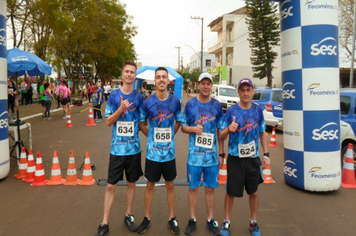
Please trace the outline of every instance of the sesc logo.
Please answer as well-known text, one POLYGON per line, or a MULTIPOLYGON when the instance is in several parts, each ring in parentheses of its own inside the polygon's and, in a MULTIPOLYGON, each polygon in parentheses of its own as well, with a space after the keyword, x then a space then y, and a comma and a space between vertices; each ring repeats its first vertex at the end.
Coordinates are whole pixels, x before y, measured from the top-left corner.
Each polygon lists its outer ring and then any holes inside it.
POLYGON ((281 4, 280 9, 281 9, 280 13, 281 19, 286 19, 288 17, 293 16, 293 11, 292 13, 293 6, 288 6, 290 7, 285 6, 285 4, 290 3, 291 3, 291 0, 286 0, 288 1, 285 1, 281 4))
POLYGON ((29 58, 24 56, 17 56, 19 57, 12 58, 12 62, 23 61, 29 61, 29 58))
POLYGON ((283 95, 282 93, 283 99, 294 99, 296 98, 294 94, 295 93, 295 89, 294 88, 292 89, 288 89, 284 88, 287 87, 289 85, 294 86, 294 83, 288 82, 286 82, 283 86, 283 95))
POLYGON ((311 47, 311 52, 310 54, 314 56, 325 55, 332 55, 337 56, 337 52, 336 51, 337 47, 336 42, 337 42, 335 38, 331 37, 327 37, 323 39, 318 43, 312 44, 311 47), (324 43, 326 44, 323 44, 324 43), (330 44, 327 44, 328 43, 330 44))
POLYGON ((8 112, 6 111, 4 111, 0 116, 0 132, 4 132, 1 130, 6 129, 8 128, 8 114, 7 116, 8 112))
POLYGON ((319 129, 314 129, 312 132, 313 136, 312 139, 317 141, 324 140, 330 140, 339 139, 338 134, 339 130, 337 128, 337 124, 334 122, 330 122, 326 124, 319 129), (332 129, 328 130, 328 128, 336 126, 334 130, 332 129))
POLYGON ((291 177, 297 178, 296 171, 297 173, 296 165, 297 164, 292 161, 288 160, 284 162, 284 174, 285 174, 291 177))

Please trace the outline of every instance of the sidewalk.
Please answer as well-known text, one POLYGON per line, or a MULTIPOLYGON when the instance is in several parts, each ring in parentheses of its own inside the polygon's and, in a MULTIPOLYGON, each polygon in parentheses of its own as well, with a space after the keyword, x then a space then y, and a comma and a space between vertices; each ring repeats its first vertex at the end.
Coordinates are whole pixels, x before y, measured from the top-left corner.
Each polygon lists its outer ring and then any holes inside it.
MULTIPOLYGON (((18 106, 19 114, 19 119, 23 121, 36 117, 41 116, 42 114, 42 107, 40 103, 39 105, 39 100, 33 100, 33 104, 31 104, 28 106, 18 106)), ((51 113, 61 111, 63 111, 62 105, 58 108, 55 100, 52 100, 51 113)), ((88 100, 84 101, 83 100, 83 105, 88 104, 88 100)), ((76 96, 72 98, 72 101, 77 98, 79 97, 77 96, 76 96)), ((17 115, 16 107, 15 110, 15 119, 17 115)), ((71 105, 72 108, 75 105, 71 105)))

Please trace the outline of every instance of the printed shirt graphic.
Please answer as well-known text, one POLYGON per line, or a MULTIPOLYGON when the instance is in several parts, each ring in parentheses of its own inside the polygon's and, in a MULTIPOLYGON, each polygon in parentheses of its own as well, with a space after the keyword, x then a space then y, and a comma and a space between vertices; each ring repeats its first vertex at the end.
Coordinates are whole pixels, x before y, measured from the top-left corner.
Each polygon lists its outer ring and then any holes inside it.
POLYGON ((235 156, 239 156, 238 144, 247 144, 255 140, 256 148, 256 157, 260 156, 258 150, 259 142, 259 136, 261 132, 265 132, 266 126, 263 115, 262 110, 259 106, 252 102, 250 109, 243 109, 237 104, 233 105, 226 111, 224 120, 223 125, 223 129, 227 128, 233 120, 233 116, 237 120, 234 122, 238 123, 238 131, 229 134, 229 144, 228 151, 230 155, 235 156))
POLYGON ((112 92, 109 97, 105 112, 105 117, 108 117, 116 111, 120 107, 121 103, 121 95, 124 101, 126 98, 131 104, 133 101, 133 105, 123 112, 118 119, 118 121, 134 121, 134 136, 117 136, 117 122, 113 124, 112 138, 111 145, 111 149, 110 153, 113 155, 122 156, 133 155, 139 153, 141 150, 139 136, 138 137, 139 129, 139 120, 140 116, 139 113, 139 109, 142 104, 143 100, 143 96, 134 89, 130 94, 126 95, 119 89, 112 92))
POLYGON ((181 125, 193 126, 197 126, 200 122, 203 126, 203 132, 206 133, 214 134, 213 144, 212 148, 199 147, 195 145, 196 137, 197 136, 195 133, 189 134, 189 145, 187 163, 194 166, 201 166, 205 167, 217 165, 218 163, 217 133, 217 129, 221 130, 223 123, 223 119, 224 117, 222 108, 220 102, 213 98, 207 103, 200 103, 196 96, 188 101, 185 107, 182 120, 181 125))
POLYGON ((148 118, 148 137, 146 151, 146 158, 152 161, 161 162, 165 162, 173 160, 175 157, 175 149, 174 132, 175 120, 179 122, 181 121, 182 114, 181 113, 181 105, 179 99, 170 93, 169 96, 165 101, 160 101, 157 97, 155 93, 154 95, 144 100, 142 107, 141 105, 140 114, 141 115, 140 122, 146 122, 148 118), (171 142, 155 142, 155 128, 170 128, 171 142))

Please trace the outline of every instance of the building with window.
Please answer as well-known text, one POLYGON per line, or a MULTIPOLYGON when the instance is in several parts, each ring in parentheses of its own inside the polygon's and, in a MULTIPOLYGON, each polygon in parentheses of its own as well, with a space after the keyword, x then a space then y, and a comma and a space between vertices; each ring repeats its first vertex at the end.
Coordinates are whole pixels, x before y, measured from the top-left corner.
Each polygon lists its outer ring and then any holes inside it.
MULTIPOLYGON (((206 52, 203 52, 203 72, 207 72, 209 70, 214 66, 215 62, 215 56, 214 54, 210 54, 206 52)), ((189 64, 190 70, 192 70, 196 68, 199 68, 200 70, 201 64, 200 58, 201 56, 201 52, 197 52, 199 53, 195 53, 190 57, 190 61, 189 64)))
MULTIPOLYGON (((250 61, 251 51, 248 39, 248 27, 245 22, 246 14, 246 8, 243 7, 232 12, 222 15, 211 22, 208 26, 212 32, 217 32, 217 37, 208 43, 208 54, 215 54, 215 63, 212 68, 212 70, 220 84, 226 84, 236 86, 240 79, 245 78, 250 78, 257 87, 265 87, 267 83, 267 77, 261 80, 253 77, 252 65, 250 61)), ((273 79, 273 87, 282 87, 281 74, 281 56, 280 58, 281 50, 279 46, 274 49, 278 54, 278 55, 274 62, 273 79)))

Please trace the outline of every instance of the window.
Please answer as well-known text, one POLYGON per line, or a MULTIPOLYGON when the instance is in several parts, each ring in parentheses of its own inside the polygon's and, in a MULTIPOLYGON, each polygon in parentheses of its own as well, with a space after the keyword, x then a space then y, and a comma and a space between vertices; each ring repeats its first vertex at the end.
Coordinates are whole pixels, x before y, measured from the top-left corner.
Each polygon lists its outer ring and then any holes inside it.
POLYGON ((231 27, 233 26, 229 27, 228 32, 228 41, 233 41, 232 30, 233 28, 231 27))
POLYGON ((211 65, 211 59, 207 59, 205 65, 205 66, 210 67, 211 65))
POLYGON ((269 91, 263 91, 262 94, 261 100, 265 100, 269 98, 269 91))
POLYGON ((342 115, 345 115, 349 114, 350 108, 351 98, 347 96, 340 96, 340 111, 342 115))
POLYGON ((255 91, 255 93, 252 100, 260 100, 261 95, 261 91, 255 91))

